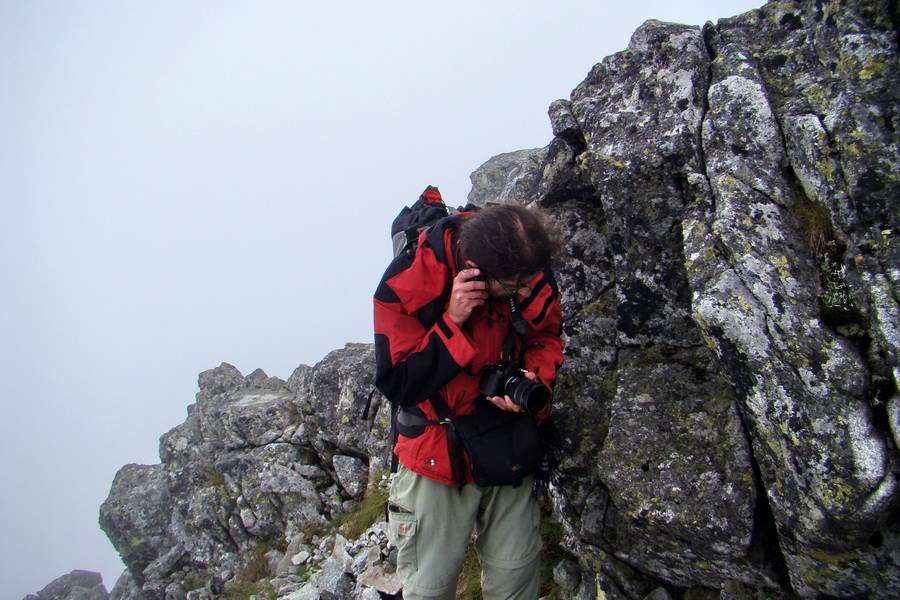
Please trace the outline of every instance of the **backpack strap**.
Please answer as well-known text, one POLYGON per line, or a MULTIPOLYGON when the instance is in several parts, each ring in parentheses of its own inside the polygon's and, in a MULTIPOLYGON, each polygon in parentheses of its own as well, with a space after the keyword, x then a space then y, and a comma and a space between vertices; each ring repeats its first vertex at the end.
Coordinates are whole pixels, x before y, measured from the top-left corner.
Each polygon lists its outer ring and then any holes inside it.
MULTIPOLYGON (((363 421, 368 418, 369 411, 371 407, 374 394, 379 390, 375 387, 373 387, 369 394, 362 416, 363 421)), ((380 407, 381 402, 375 407, 375 410, 372 414, 373 421, 380 407)))
POLYGON ((437 424, 446 425, 446 430, 451 463, 456 481, 456 486, 459 491, 466 485, 467 481, 465 461, 462 442, 456 429, 452 412, 443 397, 438 393, 429 400, 433 407, 438 418, 437 424))
MULTIPOLYGON (((446 426, 450 458, 458 489, 462 489, 467 480, 462 444, 455 427, 452 412, 443 397, 438 393, 429 399, 438 419, 427 419, 421 409, 394 408, 395 413, 392 419, 391 438, 391 447, 396 443, 398 429, 402 428, 411 432, 413 436, 418 435, 413 430, 420 430, 419 436, 426 427, 439 425, 446 426)), ((391 471, 396 473, 397 463, 397 455, 392 453, 391 471)))

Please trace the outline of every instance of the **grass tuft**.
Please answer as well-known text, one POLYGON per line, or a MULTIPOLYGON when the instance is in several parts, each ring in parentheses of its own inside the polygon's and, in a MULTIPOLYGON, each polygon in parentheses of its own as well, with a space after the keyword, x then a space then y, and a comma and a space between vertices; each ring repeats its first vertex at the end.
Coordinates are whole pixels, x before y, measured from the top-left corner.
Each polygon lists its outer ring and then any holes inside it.
POLYGON ((240 574, 238 578, 251 582, 255 582, 272 576, 271 568, 267 559, 266 555, 272 547, 267 543, 261 543, 253 548, 250 552, 250 560, 247 565, 240 574))
POLYGON ((836 233, 832 224, 830 216, 827 210, 819 204, 811 202, 803 202, 794 208, 794 214, 805 243, 814 256, 820 256, 825 249, 827 243, 836 239, 836 233))
POLYGON ((354 509, 338 516, 336 520, 337 530, 348 539, 355 539, 362 535, 367 529, 385 518, 385 509, 389 494, 389 490, 382 486, 376 481, 370 481, 362 498, 354 509))

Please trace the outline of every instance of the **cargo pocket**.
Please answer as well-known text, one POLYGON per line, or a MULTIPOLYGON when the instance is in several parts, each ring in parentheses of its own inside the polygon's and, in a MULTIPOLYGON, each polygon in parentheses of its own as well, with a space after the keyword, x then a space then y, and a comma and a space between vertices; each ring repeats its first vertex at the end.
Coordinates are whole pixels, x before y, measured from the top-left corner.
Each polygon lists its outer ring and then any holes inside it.
POLYGON ((416 572, 418 568, 416 541, 417 521, 415 513, 389 500, 388 505, 389 522, 398 551, 397 560, 397 568, 400 573, 404 571, 410 574, 416 572))

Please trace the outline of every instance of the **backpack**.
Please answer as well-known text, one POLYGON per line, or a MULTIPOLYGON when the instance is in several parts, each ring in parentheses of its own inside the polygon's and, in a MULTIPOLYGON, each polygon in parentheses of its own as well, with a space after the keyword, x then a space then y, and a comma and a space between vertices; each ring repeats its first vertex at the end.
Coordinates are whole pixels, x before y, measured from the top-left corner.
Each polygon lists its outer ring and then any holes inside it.
MULTIPOLYGON (((452 209, 446 206, 437 187, 428 185, 413 206, 404 206, 394 219, 391 226, 391 236, 394 259, 402 253, 414 253, 418 245, 418 239, 420 234, 441 219, 471 208, 461 209, 452 209)), ((363 420, 368 418, 374 394, 378 391, 376 387, 369 394, 362 416, 363 420)), ((380 402, 372 416, 373 420, 380 406, 380 402)))
POLYGON ((414 204, 410 207, 404 206, 393 222, 391 228, 391 235, 393 246, 393 257, 397 256, 403 252, 415 250, 420 233, 444 217, 456 214, 458 210, 450 209, 444 204, 439 188, 429 185, 414 204))

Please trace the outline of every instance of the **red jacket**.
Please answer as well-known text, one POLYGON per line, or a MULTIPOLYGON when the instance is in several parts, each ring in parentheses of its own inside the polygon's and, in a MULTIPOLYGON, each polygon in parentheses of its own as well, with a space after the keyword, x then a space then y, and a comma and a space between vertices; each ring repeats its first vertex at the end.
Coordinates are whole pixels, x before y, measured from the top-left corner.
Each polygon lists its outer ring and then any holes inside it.
MULTIPOLYGON (((436 415, 428 399, 436 394, 441 395, 456 417, 474 412, 481 369, 499 363, 508 331, 510 309, 508 300, 491 301, 475 310, 461 329, 445 313, 452 282, 458 271, 454 258, 455 235, 464 214, 443 219, 420 235, 417 251, 399 255, 387 269, 375 293, 374 318, 376 366, 376 386, 391 402, 408 409, 418 407, 428 419, 435 419, 436 415)), ((519 309, 529 326, 527 335, 517 337, 518 354, 527 370, 534 372, 541 383, 552 386, 563 359, 564 342, 560 338, 562 321, 559 305, 559 291, 548 269, 535 280, 531 296, 520 300, 519 309)), ((455 485, 445 426, 427 426, 418 437, 398 436, 394 451, 401 463, 415 472, 448 485, 455 485)))

